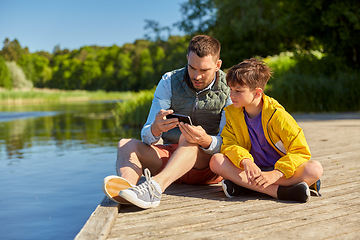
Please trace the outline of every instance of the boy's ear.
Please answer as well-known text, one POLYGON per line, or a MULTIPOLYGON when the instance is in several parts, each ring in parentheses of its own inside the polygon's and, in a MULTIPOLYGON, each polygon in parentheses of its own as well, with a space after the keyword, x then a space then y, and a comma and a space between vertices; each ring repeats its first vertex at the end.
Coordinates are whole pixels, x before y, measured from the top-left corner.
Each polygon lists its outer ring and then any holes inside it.
POLYGON ((263 89, 258 87, 258 88, 255 89, 255 97, 262 97, 263 93, 263 89))

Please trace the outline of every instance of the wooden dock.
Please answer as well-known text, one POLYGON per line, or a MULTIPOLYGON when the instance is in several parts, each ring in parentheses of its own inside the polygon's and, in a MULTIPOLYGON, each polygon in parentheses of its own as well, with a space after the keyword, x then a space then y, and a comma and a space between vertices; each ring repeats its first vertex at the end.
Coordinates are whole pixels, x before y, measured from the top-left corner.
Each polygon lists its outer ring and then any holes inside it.
POLYGON ((143 210, 137 207, 128 205, 120 206, 105 198, 90 217, 75 239, 127 239, 275 239, 360 239, 360 113, 350 113, 346 114, 322 114, 294 115, 299 124, 303 128, 312 153, 312 159, 320 161, 323 165, 324 173, 322 179, 321 197, 313 197, 306 203, 299 203, 280 201, 264 195, 257 194, 229 199, 223 193, 219 184, 207 186, 177 185, 173 184, 164 193, 159 207, 153 209, 143 210))

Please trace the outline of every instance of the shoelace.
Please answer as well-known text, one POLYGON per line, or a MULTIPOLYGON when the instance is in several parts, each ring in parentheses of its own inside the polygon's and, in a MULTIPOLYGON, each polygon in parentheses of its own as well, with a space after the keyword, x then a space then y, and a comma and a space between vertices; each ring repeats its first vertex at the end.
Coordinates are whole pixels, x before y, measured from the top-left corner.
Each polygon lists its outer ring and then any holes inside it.
POLYGON ((155 193, 156 190, 151 181, 151 173, 147 167, 144 171, 144 173, 146 180, 145 182, 133 188, 137 191, 141 194, 140 195, 146 194, 144 193, 149 192, 150 196, 150 200, 153 202, 154 201, 155 193))

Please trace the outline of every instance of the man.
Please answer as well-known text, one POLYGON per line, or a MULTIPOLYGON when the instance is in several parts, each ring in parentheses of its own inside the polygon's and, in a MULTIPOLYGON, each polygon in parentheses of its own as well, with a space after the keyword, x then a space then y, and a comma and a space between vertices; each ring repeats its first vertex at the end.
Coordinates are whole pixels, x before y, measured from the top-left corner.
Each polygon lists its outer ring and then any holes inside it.
POLYGON ((225 73, 220 70, 222 62, 220 58, 220 43, 215 38, 204 35, 199 35, 192 38, 189 44, 187 56, 188 63, 186 67, 165 74, 157 86, 148 118, 141 132, 142 142, 135 139, 123 139, 119 142, 116 168, 118 176, 110 176, 105 178, 103 184, 103 190, 108 197, 119 203, 125 203, 129 202, 143 208, 157 207, 160 203, 161 195, 169 185, 176 181, 191 184, 211 184, 220 182, 222 178, 212 172, 209 167, 209 162, 212 155, 219 152, 222 143, 220 132, 226 121, 223 108, 231 104, 229 93, 229 88, 226 83, 225 73), (190 116, 194 125, 185 124, 176 118, 165 118, 170 113, 175 113, 190 116), (143 169, 146 179, 145 183, 135 186, 143 173, 143 169), (160 138, 164 140, 164 145, 156 145, 160 138), (155 176, 151 179, 151 173, 155 176))

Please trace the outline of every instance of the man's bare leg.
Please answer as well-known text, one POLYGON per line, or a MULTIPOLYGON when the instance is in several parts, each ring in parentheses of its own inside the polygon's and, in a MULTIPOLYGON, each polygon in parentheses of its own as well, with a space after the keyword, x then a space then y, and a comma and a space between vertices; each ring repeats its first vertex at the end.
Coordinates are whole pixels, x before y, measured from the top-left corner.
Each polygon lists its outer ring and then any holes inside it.
MULTIPOLYGON (((160 204, 162 194, 168 186, 193 168, 199 169, 204 169, 208 167, 211 156, 200 149, 197 144, 189 143, 181 134, 179 141, 179 145, 176 151, 173 153, 164 169, 158 174, 151 178, 151 170, 145 169, 144 174, 146 178, 145 182, 135 187, 126 189, 120 191, 119 196, 133 204, 144 209, 156 207, 160 204)), ((129 163, 134 164, 141 163, 144 169, 146 164, 137 158, 134 161, 134 156, 131 154, 129 163)), ((137 168, 129 166, 123 166, 119 169, 122 170, 129 168, 133 170, 133 175, 137 175, 137 168)), ((159 170, 158 165, 153 161, 147 163, 149 169, 151 163, 156 172, 159 170)), ((139 149, 133 150, 127 152, 138 152, 139 149)), ((130 173, 129 169, 127 173, 130 173)))
POLYGON ((193 168, 201 170, 208 167, 211 156, 200 149, 198 145, 189 143, 187 141, 182 135, 179 140, 179 146, 170 159, 168 163, 162 171, 157 175, 152 178, 160 185, 162 192, 170 185, 193 168))
POLYGON ((134 139, 121 139, 119 142, 118 149, 116 165, 117 176, 118 175, 128 180, 131 184, 136 185, 136 184, 143 173, 143 169, 148 168, 152 172, 156 172, 160 169, 162 165, 162 161, 154 148, 138 140, 134 139))

